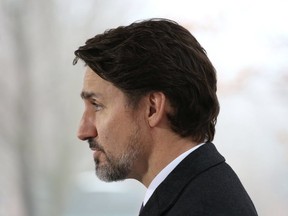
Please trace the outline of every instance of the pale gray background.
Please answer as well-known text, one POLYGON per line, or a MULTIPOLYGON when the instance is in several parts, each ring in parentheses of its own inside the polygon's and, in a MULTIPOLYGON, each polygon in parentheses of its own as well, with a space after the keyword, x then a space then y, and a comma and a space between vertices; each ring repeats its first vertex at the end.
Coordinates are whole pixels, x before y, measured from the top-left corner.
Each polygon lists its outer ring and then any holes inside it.
POLYGON ((215 144, 238 174, 262 216, 286 216, 288 211, 288 129, 287 125, 288 115, 288 30, 287 25, 288 17, 286 1, 274 0, 244 0, 240 1, 224 0, 180 0, 174 1, 161 0, 0 0, 0 159, 0 216, 131 216, 137 214, 145 189, 141 184, 133 180, 108 184, 98 181, 94 174, 94 163, 88 145, 77 140, 76 133, 83 106, 79 96, 81 89, 84 68, 81 63, 72 67, 73 51, 87 39, 110 28, 128 24, 136 20, 154 17, 164 17, 173 19, 189 29, 196 37, 207 51, 218 72, 219 88, 218 94, 221 105, 221 111, 218 121, 215 144))

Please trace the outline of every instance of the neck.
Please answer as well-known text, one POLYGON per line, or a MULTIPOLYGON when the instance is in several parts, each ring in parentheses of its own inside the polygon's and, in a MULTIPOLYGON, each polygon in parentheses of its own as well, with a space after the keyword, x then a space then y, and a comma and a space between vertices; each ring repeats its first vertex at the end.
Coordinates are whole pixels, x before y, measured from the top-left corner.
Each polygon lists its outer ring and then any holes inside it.
POLYGON ((140 176, 139 181, 148 188, 148 187, 152 181, 162 169, 163 169, 171 162, 180 155, 198 144, 200 144, 194 142, 187 138, 183 138, 175 135, 167 136, 167 133, 165 137, 166 138, 161 138, 157 140, 154 139, 154 144, 152 145, 152 149, 148 159, 147 167, 146 168, 146 172, 140 176))

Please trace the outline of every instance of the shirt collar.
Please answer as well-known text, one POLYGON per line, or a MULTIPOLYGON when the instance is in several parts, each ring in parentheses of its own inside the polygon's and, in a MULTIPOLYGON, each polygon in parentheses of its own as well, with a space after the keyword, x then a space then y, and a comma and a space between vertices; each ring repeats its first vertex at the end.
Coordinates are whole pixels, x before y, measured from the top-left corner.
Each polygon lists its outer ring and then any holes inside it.
POLYGON ((171 162, 163 169, 162 169, 152 181, 147 189, 143 202, 144 207, 145 205, 148 201, 156 189, 164 180, 172 171, 181 161, 191 153, 201 146, 205 144, 204 142, 193 147, 180 155, 171 162))

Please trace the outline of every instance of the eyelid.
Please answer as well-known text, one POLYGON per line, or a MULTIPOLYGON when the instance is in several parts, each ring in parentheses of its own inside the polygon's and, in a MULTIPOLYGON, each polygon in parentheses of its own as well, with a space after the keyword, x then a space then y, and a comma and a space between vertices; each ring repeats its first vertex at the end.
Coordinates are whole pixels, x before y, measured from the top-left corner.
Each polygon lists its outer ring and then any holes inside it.
POLYGON ((91 103, 95 108, 96 110, 97 111, 103 108, 103 105, 94 100, 92 100, 91 103))
POLYGON ((91 105, 92 104, 101 105, 101 103, 97 101, 99 100, 92 98, 90 100, 91 105))

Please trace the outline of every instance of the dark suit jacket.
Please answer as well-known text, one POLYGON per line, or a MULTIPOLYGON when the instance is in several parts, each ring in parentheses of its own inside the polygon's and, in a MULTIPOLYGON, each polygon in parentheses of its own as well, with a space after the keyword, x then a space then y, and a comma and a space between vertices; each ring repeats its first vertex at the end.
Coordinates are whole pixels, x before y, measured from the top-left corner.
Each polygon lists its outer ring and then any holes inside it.
POLYGON ((237 176, 228 164, 226 164, 224 157, 220 155, 215 147, 212 143, 207 143, 197 149, 189 155, 177 166, 157 188, 142 210, 139 216, 215 216, 257 216, 256 210, 249 196, 245 190, 237 176))

